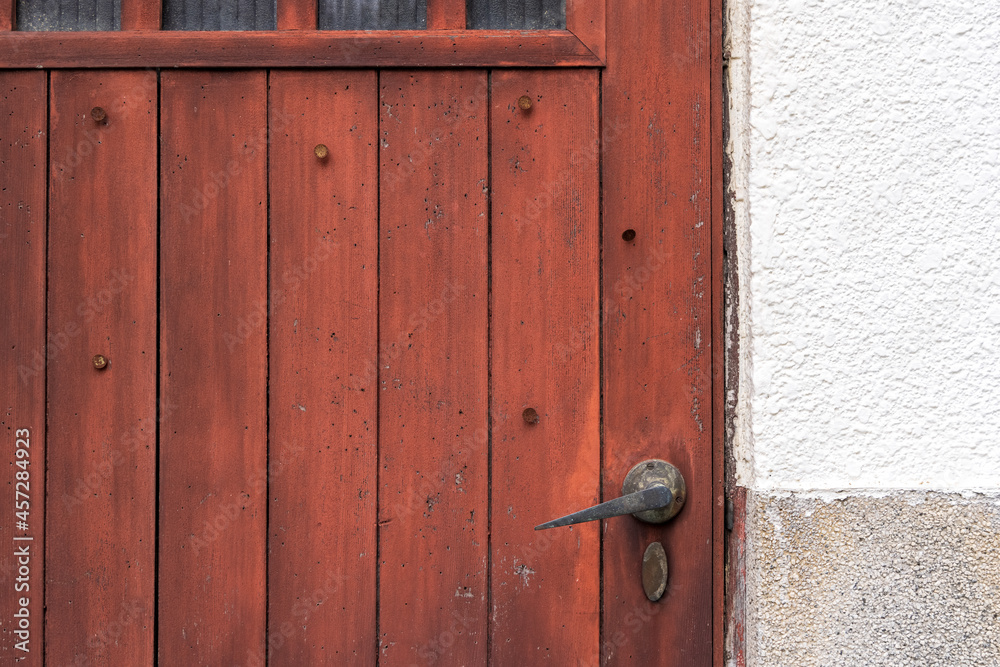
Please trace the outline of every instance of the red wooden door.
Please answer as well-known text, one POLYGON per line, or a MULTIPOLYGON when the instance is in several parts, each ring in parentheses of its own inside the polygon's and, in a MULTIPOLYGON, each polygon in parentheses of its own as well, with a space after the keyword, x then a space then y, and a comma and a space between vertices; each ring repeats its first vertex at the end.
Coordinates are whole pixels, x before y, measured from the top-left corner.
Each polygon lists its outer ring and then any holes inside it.
MULTIPOLYGON (((332 42, 327 31, 220 33, 132 32, 85 34, 0 33, 0 215, 1 296, 10 324, 0 332, 7 473, 0 498, 14 520, 1 523, 0 655, 26 664, 189 665, 707 665, 721 661, 720 484, 718 350, 720 237, 717 2, 695 0, 665 4, 569 2, 566 31, 463 31, 465 3, 428 2, 429 32, 358 33, 332 42), (666 459, 685 477, 688 498, 675 520, 654 526, 628 516, 537 532, 540 523, 621 495, 624 474, 645 459, 666 459), (660 601, 647 601, 641 578, 643 552, 657 540, 666 548, 670 579, 660 601)), ((278 28, 315 27, 315 7, 279 3, 278 28)), ((125 27, 156 28, 157 17, 126 1, 125 27)))

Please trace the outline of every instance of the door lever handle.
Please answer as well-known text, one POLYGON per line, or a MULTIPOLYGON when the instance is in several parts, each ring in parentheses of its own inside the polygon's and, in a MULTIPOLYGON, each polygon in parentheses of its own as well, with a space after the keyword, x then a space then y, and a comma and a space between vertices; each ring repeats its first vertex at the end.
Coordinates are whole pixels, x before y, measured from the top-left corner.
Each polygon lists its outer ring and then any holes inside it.
POLYGON ((534 530, 540 530, 621 516, 642 511, 662 509, 670 505, 673 499, 673 493, 665 486, 655 486, 644 490, 626 495, 536 526, 534 530))
POLYGON ((677 468, 662 460, 651 459, 634 466, 625 479, 620 497, 536 526, 534 530, 539 530, 605 519, 630 514, 643 521, 651 523, 661 523, 670 519, 679 512, 685 498, 685 481, 677 468))

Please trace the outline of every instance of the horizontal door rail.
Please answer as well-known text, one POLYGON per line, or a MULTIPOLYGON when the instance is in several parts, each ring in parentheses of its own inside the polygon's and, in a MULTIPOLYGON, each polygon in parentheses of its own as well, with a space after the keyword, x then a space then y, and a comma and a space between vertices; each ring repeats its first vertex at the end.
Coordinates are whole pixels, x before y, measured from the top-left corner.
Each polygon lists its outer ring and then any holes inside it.
POLYGON ((41 33, 37 32, 0 32, 0 68, 115 68, 182 67, 243 68, 250 67, 436 67, 603 66, 603 62, 571 32, 563 31, 296 31, 266 32, 208 32, 150 31, 41 33))

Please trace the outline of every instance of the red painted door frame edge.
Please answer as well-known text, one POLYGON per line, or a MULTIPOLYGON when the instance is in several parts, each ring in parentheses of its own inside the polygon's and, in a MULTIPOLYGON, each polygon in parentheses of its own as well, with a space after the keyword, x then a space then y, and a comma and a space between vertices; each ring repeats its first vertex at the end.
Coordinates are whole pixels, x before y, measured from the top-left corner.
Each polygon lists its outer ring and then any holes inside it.
POLYGON ((727 544, 726 497, 729 492, 726 482, 726 439, 725 435, 726 411, 726 363, 725 276, 724 213, 727 194, 727 177, 724 134, 726 67, 723 51, 725 29, 724 0, 710 0, 710 30, 711 157, 711 225, 712 371, 713 529, 713 615, 713 664, 722 667, 725 663, 725 642, 727 630, 725 611, 732 593, 727 587, 726 548, 727 544))
MULTIPOLYGON (((16 33, 13 0, 0 0, 0 69, 108 67, 123 68, 156 67, 474 67, 605 66, 603 6, 592 18, 600 24, 600 38, 570 31, 482 31, 479 37, 456 29, 454 13, 436 11, 432 16, 431 8, 460 6, 453 0, 428 0, 430 30, 417 33, 349 34, 331 37, 329 32, 301 28, 316 16, 307 3, 279 2, 279 31, 268 33, 187 34, 159 32, 159 2, 122 0, 123 27, 137 29, 114 33, 16 33), (193 48, 192 39, 214 39, 214 50, 193 48), (510 46, 521 46, 516 55, 511 55, 510 46), (323 49, 335 55, 316 56, 323 49)), ((710 13, 711 169, 711 338, 713 553, 713 664, 723 665, 725 635, 731 635, 731 648, 737 661, 742 653, 742 574, 737 566, 743 551, 741 502, 735 510, 737 530, 731 533, 726 514, 726 496, 730 492, 737 501, 742 498, 741 490, 727 483, 725 457, 726 373, 724 298, 724 204, 726 191, 724 131, 724 109, 723 0, 709 0, 710 13), (726 570, 727 557, 733 562, 726 570)), ((583 6, 582 0, 568 0, 568 7, 583 6)))

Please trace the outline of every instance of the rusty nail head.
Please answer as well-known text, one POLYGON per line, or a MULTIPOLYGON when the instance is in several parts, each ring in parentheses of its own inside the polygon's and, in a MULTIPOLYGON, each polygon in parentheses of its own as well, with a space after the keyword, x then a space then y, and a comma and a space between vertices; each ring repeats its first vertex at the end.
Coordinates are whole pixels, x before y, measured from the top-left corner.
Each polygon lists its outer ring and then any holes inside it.
POLYGON ((315 155, 320 159, 325 159, 329 154, 328 147, 324 144, 317 144, 314 150, 315 155))
POLYGON ((92 358, 93 365, 97 370, 102 370, 108 366, 108 359, 104 355, 98 354, 92 358))
POLYGON ((91 115, 92 119, 96 122, 103 122, 106 118, 107 114, 103 108, 96 105, 91 111, 91 115))
POLYGON ((531 97, 524 95, 519 98, 517 103, 519 108, 524 111, 526 111, 530 109, 532 105, 531 97))
POLYGON ((537 424, 540 420, 539 416, 537 412, 534 408, 527 408, 523 411, 522 416, 524 420, 527 424, 537 424))

